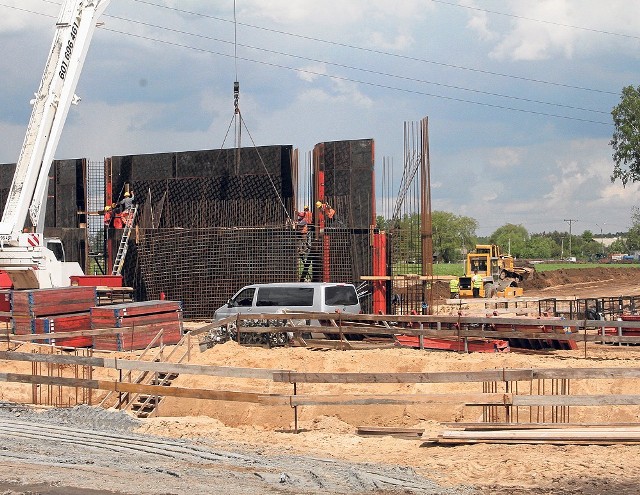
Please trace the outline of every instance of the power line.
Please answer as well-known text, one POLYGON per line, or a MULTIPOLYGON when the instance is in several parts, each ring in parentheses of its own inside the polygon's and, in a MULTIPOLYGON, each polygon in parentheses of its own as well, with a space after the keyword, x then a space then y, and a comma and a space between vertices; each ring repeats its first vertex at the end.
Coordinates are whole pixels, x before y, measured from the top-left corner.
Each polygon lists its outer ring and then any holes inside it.
POLYGON ((490 10, 472 6, 454 3, 443 0, 430 0, 434 3, 438 3, 455 7, 484 12, 486 13, 525 20, 535 22, 547 24, 579 30, 614 36, 636 39, 640 39, 640 36, 633 35, 608 31, 561 23, 553 21, 531 18, 515 14, 510 14, 502 12, 490 10))
MULTIPOLYGON (((322 73, 306 69, 295 68, 279 64, 242 57, 237 57, 236 48, 237 43, 234 42, 234 57, 236 65, 238 59, 250 62, 313 75, 351 82, 384 89, 388 89, 412 94, 416 94, 453 101, 531 114, 604 125, 611 125, 611 123, 587 119, 518 108, 442 95, 396 87, 362 80, 322 73)), ((606 114, 609 113, 603 111, 513 96, 438 83, 366 69, 288 54, 252 46, 245 46, 248 48, 265 51, 271 53, 307 60, 378 75, 445 87, 505 98, 575 110, 606 114)), ((105 30, 143 39, 221 56, 230 57, 227 54, 142 35, 138 35, 109 28, 104 28, 105 30)), ((174 32, 225 43, 232 43, 228 41, 144 22, 111 15, 106 17, 174 32)), ((191 14, 191 12, 162 6, 141 0, 133 0, 138 2, 191 14)), ((32 11, 11 6, 0 4, 2 6, 32 13, 32 11)), ((56 3, 49 0, 42 0, 48 3, 56 3)), ((215 17, 201 14, 206 17, 215 17)))
POLYGON ((239 46, 272 54, 284 56, 311 62, 321 63, 326 65, 378 75, 407 81, 433 85, 453 89, 491 96, 563 108, 594 113, 609 115, 611 111, 606 111, 575 106, 564 104, 533 99, 463 87, 449 84, 436 82, 373 70, 364 68, 296 55, 251 45, 241 44, 214 37, 168 27, 128 18, 112 15, 106 15, 105 17, 134 23, 149 27, 155 28, 217 42, 234 45, 234 56, 237 57, 237 47, 239 46))
MULTIPOLYGON (((540 84, 552 85, 554 86, 613 95, 618 96, 618 93, 605 90, 573 85, 545 80, 520 76, 453 64, 440 62, 426 59, 388 52, 381 50, 363 47, 335 41, 274 29, 247 23, 238 23, 238 25, 273 33, 297 38, 366 52, 379 55, 383 55, 411 61, 420 62, 450 68, 474 72, 540 84)), ((158 4, 145 0, 132 0, 132 1, 156 7, 191 15, 229 23, 234 21, 220 17, 158 4)))
MULTIPOLYGON (((241 60, 257 64, 284 69, 292 71, 314 75, 320 77, 327 78, 356 83, 368 86, 431 97, 464 103, 536 115, 602 125, 611 126, 612 122, 604 122, 587 119, 518 108, 448 96, 435 94, 421 91, 402 88, 350 78, 318 72, 307 69, 301 69, 274 63, 257 60, 245 57, 237 57, 241 60)), ((104 30, 124 35, 161 43, 177 47, 185 48, 205 53, 227 57, 233 57, 233 55, 165 40, 118 30, 111 28, 102 27, 104 30)))

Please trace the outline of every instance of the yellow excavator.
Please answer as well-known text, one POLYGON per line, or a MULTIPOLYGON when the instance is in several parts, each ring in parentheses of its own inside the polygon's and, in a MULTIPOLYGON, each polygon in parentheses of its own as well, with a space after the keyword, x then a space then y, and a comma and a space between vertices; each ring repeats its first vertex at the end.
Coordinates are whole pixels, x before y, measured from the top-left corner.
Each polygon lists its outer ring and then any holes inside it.
POLYGON ((510 255, 502 254, 499 245, 485 245, 477 244, 474 251, 467 254, 465 265, 465 275, 459 278, 459 297, 473 297, 472 285, 471 280, 475 272, 482 276, 482 286, 480 290, 480 297, 493 297, 497 295, 505 297, 519 296, 523 294, 523 289, 518 284, 532 275, 534 271, 531 267, 516 266, 514 258, 510 255))

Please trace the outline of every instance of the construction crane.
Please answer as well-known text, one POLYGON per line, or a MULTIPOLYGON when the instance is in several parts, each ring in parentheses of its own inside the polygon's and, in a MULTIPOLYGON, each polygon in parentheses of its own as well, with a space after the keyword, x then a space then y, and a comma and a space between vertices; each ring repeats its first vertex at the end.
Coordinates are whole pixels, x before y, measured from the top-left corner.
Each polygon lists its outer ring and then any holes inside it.
POLYGON ((16 287, 31 288, 44 288, 70 286, 70 276, 83 274, 80 265, 75 262, 64 262, 61 241, 50 240, 48 244, 43 235, 47 193, 51 166, 70 106, 79 102, 75 90, 96 25, 96 21, 108 5, 111 0, 64 0, 56 24, 56 31, 39 88, 31 102, 34 105, 0 223, 0 270, 7 272, 16 287), (26 225, 28 216, 32 226, 26 225))

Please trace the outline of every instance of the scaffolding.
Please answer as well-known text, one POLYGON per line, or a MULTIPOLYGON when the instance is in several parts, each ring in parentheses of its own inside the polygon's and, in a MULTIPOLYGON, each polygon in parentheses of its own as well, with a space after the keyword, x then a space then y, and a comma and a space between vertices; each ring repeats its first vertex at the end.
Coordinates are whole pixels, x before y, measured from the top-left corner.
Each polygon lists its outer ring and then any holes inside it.
POLYGON ((90 274, 106 274, 105 243, 104 215, 105 197, 105 168, 103 162, 87 161, 85 174, 87 183, 85 204, 87 209, 86 213, 86 229, 87 235, 86 244, 88 247, 86 250, 85 273, 90 274))

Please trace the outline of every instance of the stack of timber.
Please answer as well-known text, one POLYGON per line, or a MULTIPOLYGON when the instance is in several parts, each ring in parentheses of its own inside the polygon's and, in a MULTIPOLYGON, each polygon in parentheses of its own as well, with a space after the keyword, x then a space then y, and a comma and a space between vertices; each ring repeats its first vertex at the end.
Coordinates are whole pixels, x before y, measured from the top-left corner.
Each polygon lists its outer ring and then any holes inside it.
MULTIPOLYGON (((64 287, 62 288, 23 290, 12 290, 9 295, 11 304, 11 318, 13 333, 17 335, 40 334, 70 332, 90 328, 90 309, 97 304, 96 287, 64 287)), ((87 347, 92 345, 91 337, 76 337, 68 339, 52 339, 45 342, 58 345, 76 347, 87 347)))
POLYGON ((640 426, 634 424, 622 425, 580 425, 558 424, 479 424, 474 426, 460 427, 454 426, 450 429, 442 431, 437 437, 429 439, 429 443, 456 445, 483 443, 506 444, 548 444, 561 445, 578 444, 595 445, 640 444, 640 426))
POLYGON ((154 340, 160 331, 162 331, 162 343, 166 345, 176 344, 180 341, 183 331, 182 306, 179 301, 153 300, 140 302, 127 303, 95 307, 91 308, 91 328, 122 328, 123 332, 93 337, 93 347, 97 350, 126 351, 144 349, 154 340))
MULTIPOLYGON (((533 334, 538 333, 543 333, 558 334, 571 333, 570 329, 566 328, 561 324, 557 325, 541 325, 535 322, 536 318, 526 317, 512 317, 508 318, 511 322, 499 323, 500 317, 496 317, 496 322, 491 324, 488 329, 497 331, 506 332, 510 331, 533 334), (519 323, 512 323, 515 318, 519 323)), ((543 350, 574 350, 578 348, 575 340, 542 339, 510 338, 508 340, 510 348, 522 349, 543 350)), ((545 319, 552 319, 563 320, 560 317, 548 317, 545 319)))
POLYGON ((510 352, 509 342, 504 340, 475 338, 473 339, 464 339, 423 337, 421 344, 419 336, 400 335, 396 335, 396 339, 399 345, 405 347, 420 348, 436 350, 444 350, 462 352, 481 352, 485 353, 510 352))

